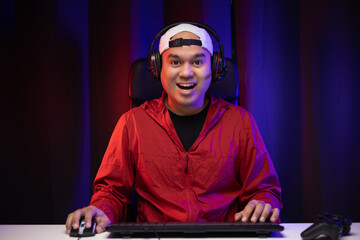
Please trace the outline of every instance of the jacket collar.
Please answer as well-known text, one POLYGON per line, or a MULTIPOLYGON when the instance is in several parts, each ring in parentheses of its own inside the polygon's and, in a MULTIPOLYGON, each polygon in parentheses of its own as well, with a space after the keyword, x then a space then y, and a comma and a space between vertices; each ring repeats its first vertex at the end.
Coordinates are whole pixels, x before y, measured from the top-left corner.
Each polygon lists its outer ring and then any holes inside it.
MULTIPOLYGON (((165 100, 167 96, 167 94, 164 90, 161 97, 153 100, 147 101, 140 106, 145 109, 150 115, 156 118, 161 114, 163 114, 167 111, 168 111, 166 106, 165 105, 165 100)), ((220 98, 213 95, 209 92, 205 93, 210 99, 210 103, 209 114, 207 115, 211 115, 223 109, 225 110, 225 109, 231 104, 226 101, 220 98)))
MULTIPOLYGON (((165 101, 167 94, 164 90, 160 98, 144 102, 141 106, 151 117, 161 125, 164 125, 169 117, 168 109, 165 105, 165 101)), ((211 122, 214 123, 210 125, 214 125, 220 118, 230 104, 226 101, 220 98, 213 95, 209 92, 205 93, 210 99, 210 105, 207 118, 206 117, 205 125, 211 122)))
MULTIPOLYGON (((167 108, 165 105, 165 100, 167 95, 165 91, 164 91, 159 99, 155 99, 150 101, 147 101, 140 106, 149 114, 149 116, 152 118, 163 128, 174 142, 179 148, 183 148, 180 140, 177 135, 175 128, 172 122, 167 108)), ((192 147, 198 145, 210 130, 220 119, 230 104, 224 100, 215 96, 208 92, 207 95, 210 99, 210 105, 203 129, 192 147)))

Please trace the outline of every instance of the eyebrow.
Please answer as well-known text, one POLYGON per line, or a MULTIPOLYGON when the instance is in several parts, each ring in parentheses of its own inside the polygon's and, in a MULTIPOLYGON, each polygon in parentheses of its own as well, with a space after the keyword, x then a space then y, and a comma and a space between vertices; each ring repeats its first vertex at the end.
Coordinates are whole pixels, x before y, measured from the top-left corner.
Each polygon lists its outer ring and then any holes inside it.
MULTIPOLYGON (((206 56, 202 53, 197 53, 199 54, 195 54, 192 58, 192 59, 197 58, 205 57, 206 56)), ((168 58, 176 58, 177 59, 181 57, 175 54, 170 54, 169 53, 168 58)))

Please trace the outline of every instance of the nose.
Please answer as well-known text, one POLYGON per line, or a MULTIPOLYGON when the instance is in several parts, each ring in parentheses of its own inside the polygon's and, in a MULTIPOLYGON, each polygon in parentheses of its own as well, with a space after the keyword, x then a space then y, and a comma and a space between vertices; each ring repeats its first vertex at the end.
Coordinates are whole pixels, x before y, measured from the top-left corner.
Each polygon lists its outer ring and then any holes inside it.
POLYGON ((181 67, 180 71, 179 76, 183 78, 189 78, 193 77, 193 71, 192 67, 190 63, 185 62, 181 67))

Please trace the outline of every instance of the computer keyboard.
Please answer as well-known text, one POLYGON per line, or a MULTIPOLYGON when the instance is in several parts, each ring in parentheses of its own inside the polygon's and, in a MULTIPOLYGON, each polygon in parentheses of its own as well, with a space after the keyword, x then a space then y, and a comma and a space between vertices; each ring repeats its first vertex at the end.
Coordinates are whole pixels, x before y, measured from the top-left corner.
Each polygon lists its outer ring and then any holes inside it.
POLYGON ((157 223, 141 223, 129 222, 127 223, 120 223, 114 224, 108 227, 106 231, 116 234, 117 236, 130 237, 134 236, 139 237, 144 236, 148 237, 152 235, 158 237, 185 236, 203 236, 207 237, 212 236, 217 237, 224 236, 262 236, 260 237, 268 236, 273 232, 278 232, 283 231, 284 227, 277 223, 251 223, 229 222, 179 222, 157 223))

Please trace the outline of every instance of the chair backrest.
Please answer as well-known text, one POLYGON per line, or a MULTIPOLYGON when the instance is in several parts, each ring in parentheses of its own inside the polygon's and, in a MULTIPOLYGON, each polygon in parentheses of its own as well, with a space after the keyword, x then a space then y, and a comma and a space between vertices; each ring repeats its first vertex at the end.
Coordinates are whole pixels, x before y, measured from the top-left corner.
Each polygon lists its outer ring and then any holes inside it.
MULTIPOLYGON (((160 97, 163 91, 162 85, 159 81, 155 81, 150 73, 147 69, 147 58, 142 58, 133 62, 130 69, 129 80, 129 93, 131 108, 138 106, 147 100, 155 99, 160 97)), ((237 65, 232 59, 226 58, 225 63, 227 67, 227 73, 224 78, 219 81, 212 82, 208 90, 214 95, 222 98, 227 101, 232 103, 238 105, 239 95, 239 86, 237 65)))

